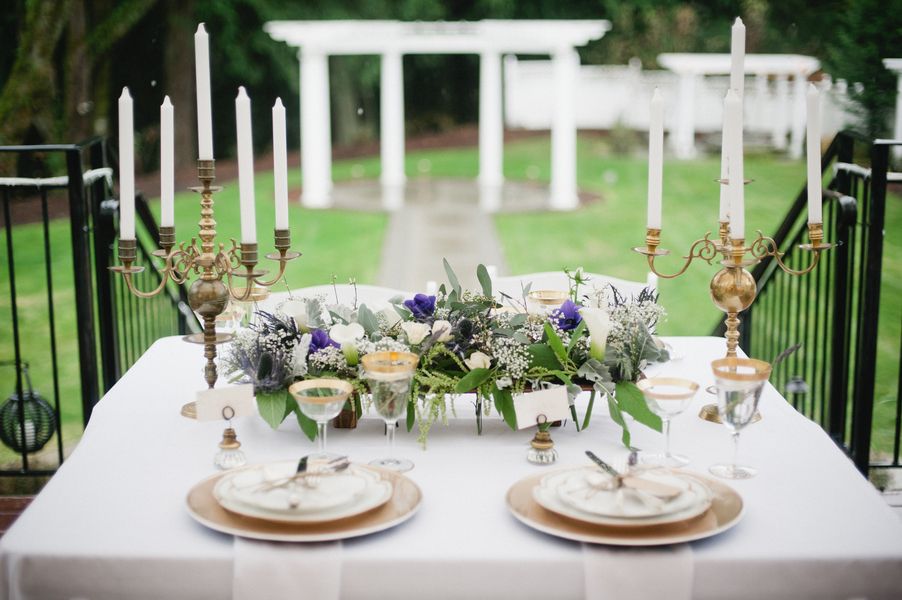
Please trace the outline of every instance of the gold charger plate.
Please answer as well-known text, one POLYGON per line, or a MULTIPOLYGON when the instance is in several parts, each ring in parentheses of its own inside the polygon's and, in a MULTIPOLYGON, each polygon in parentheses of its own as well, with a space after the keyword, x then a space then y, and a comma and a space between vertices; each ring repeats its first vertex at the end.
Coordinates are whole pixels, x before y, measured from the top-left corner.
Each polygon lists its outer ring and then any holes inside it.
POLYGON ((199 482, 190 490, 186 499, 189 514, 202 525, 220 532, 252 539, 288 542, 316 542, 346 539, 366 535, 394 527, 411 518, 416 512, 422 502, 422 491, 413 481, 401 474, 384 469, 367 466, 392 483, 393 491, 391 498, 383 505, 365 513, 342 519, 318 523, 289 523, 268 521, 234 514, 221 507, 213 495, 214 486, 227 473, 218 473, 199 482))
POLYGON ((677 471, 695 478, 709 487, 713 495, 711 507, 705 512, 694 518, 681 522, 641 527, 622 527, 607 525, 598 525, 569 518, 543 508, 533 498, 533 489, 548 473, 544 472, 520 480, 509 489, 506 499, 513 516, 526 525, 548 534, 575 541, 622 546, 654 546, 688 542, 716 535, 734 526, 740 519, 744 510, 744 503, 736 491, 718 480, 686 471, 677 471))

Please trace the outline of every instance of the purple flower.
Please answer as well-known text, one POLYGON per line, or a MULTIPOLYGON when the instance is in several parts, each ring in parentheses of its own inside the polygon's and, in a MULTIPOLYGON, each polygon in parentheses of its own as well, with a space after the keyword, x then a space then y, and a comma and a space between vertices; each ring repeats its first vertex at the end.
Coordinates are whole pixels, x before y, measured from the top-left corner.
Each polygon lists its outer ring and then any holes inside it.
POLYGON ((579 306, 570 300, 566 300, 562 305, 551 314, 551 318, 555 321, 560 329, 564 331, 569 331, 575 329, 582 319, 579 313, 579 306))
POLYGON ((418 320, 424 320, 433 315, 435 308, 436 297, 433 295, 428 296, 424 294, 416 294, 413 299, 404 301, 404 306, 410 310, 414 318, 418 320))
POLYGON ((321 329, 314 329, 311 333, 312 337, 309 349, 309 354, 315 353, 328 347, 334 347, 338 348, 340 344, 338 344, 330 338, 327 332, 321 329))

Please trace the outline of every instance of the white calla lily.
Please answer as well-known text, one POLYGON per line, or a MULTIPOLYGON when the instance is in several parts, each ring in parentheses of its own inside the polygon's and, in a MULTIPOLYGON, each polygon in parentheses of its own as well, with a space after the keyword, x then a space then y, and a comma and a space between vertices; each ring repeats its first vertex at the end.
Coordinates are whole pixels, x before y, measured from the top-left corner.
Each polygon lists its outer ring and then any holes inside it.
POLYGON ((447 342, 452 340, 452 327, 450 322, 446 320, 436 320, 432 326, 432 332, 433 336, 436 336, 436 341, 441 342, 447 342))
POLYGON ((480 351, 476 351, 471 354, 469 358, 463 359, 466 366, 472 370, 479 368, 490 368, 491 362, 491 357, 480 351))
POLYGON ((295 322, 298 328, 303 331, 308 328, 308 322, 307 305, 305 301, 296 298, 292 298, 283 302, 278 306, 278 310, 287 316, 291 317, 295 322))
POLYGON ((600 361, 604 361, 607 339, 612 327, 612 322, 608 313, 604 308, 583 307, 580 311, 580 315, 588 327, 590 336, 590 356, 600 361))
POLYGON ((409 344, 414 345, 420 344, 430 332, 430 328, 427 324, 410 321, 401 323, 401 327, 406 334, 409 344))

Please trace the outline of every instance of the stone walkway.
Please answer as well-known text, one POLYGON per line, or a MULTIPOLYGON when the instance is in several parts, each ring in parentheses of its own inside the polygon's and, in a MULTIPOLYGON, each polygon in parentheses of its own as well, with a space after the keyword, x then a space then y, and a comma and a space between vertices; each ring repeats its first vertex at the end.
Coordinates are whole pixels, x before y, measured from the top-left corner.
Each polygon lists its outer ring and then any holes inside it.
MULTIPOLYGON (((380 184, 372 181, 337 184, 332 193, 335 208, 362 210, 383 210, 386 205, 399 207, 391 213, 382 251, 378 285, 413 291, 425 291, 428 280, 443 283, 447 280, 443 267, 442 258, 449 260, 464 288, 479 289, 475 273, 479 263, 495 267, 498 274, 507 274, 503 253, 495 229, 492 216, 480 208, 479 189, 475 181, 464 179, 420 179, 409 181, 404 190, 404 198, 384 198, 380 184)), ((522 183, 508 183, 502 188, 499 210, 503 212, 516 211, 544 210, 548 193, 547 187, 522 183)))

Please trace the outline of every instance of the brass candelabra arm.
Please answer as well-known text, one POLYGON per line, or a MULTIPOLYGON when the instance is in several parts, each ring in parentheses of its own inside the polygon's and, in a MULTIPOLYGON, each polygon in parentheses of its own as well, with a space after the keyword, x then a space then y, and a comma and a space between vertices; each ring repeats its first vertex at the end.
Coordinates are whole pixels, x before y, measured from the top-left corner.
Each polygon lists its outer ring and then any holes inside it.
POLYGON ((646 246, 632 248, 635 252, 645 255, 651 272, 664 279, 673 279, 683 274, 695 259, 700 259, 709 264, 718 256, 719 245, 710 239, 710 232, 706 233, 704 237, 695 241, 690 248, 688 254, 683 257, 685 261, 681 268, 675 273, 667 274, 660 272, 655 266, 655 258, 669 254, 668 250, 658 248, 660 240, 660 230, 648 229, 646 237, 646 246))
POLYGON ((268 281, 256 281, 257 285, 264 287, 271 287, 281 280, 285 273, 287 262, 295 259, 301 256, 301 253, 290 250, 290 232, 288 229, 280 230, 276 229, 274 235, 276 252, 267 254, 266 258, 278 262, 279 266, 278 274, 272 279, 268 281))
POLYGON ((819 223, 809 224, 809 244, 801 244, 798 248, 811 252, 812 256, 809 264, 804 269, 793 269, 782 260, 786 253, 780 251, 776 241, 759 231, 757 239, 750 245, 750 252, 758 261, 767 257, 772 257, 783 271, 792 275, 803 275, 809 273, 818 265, 821 252, 833 248, 835 244, 823 242, 823 225, 819 223))
POLYGON ((151 298, 162 292, 169 280, 173 281, 178 284, 183 284, 187 276, 187 269, 180 271, 177 266, 191 260, 182 247, 177 250, 171 250, 164 255, 159 249, 154 255, 163 258, 164 264, 158 269, 160 273, 160 283, 156 288, 150 291, 139 290, 134 281, 133 276, 145 271, 144 267, 135 265, 137 244, 135 240, 119 240, 118 245, 121 265, 109 267, 110 271, 120 273, 123 277, 127 287, 131 293, 141 298, 151 298))

